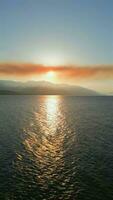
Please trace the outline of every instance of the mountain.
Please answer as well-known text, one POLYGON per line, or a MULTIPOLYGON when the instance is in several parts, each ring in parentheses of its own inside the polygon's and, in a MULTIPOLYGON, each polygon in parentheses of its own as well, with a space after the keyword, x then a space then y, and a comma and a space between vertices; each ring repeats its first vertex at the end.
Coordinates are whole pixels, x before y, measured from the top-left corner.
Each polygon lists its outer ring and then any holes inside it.
POLYGON ((63 95, 80 96, 99 96, 100 94, 95 91, 85 88, 78 86, 74 86, 62 84, 54 84, 49 82, 43 81, 29 81, 24 83, 22 82, 12 81, 0 80, 0 94, 28 94, 35 95, 33 94, 40 95, 63 95))

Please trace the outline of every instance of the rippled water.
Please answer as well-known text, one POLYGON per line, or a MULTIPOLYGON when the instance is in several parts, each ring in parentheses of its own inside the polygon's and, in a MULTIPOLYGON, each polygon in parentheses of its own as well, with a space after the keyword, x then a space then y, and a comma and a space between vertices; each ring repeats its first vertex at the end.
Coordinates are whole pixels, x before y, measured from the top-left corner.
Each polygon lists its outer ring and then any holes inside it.
POLYGON ((113 200, 113 97, 72 97, 50 96, 0 96, 0 199, 13 200, 75 200, 113 200))

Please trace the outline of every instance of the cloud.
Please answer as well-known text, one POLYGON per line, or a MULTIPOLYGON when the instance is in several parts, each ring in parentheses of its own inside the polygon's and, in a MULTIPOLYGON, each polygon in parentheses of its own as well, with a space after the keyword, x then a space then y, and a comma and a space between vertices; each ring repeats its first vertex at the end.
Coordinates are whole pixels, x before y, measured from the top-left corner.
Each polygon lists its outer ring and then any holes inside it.
POLYGON ((0 63, 0 76, 3 77, 1 76, 22 77, 29 77, 34 75, 36 76, 40 76, 50 71, 54 71, 58 75, 59 79, 72 79, 70 80, 79 79, 109 79, 113 80, 113 65, 105 65, 87 66, 80 66, 76 65, 70 66, 44 66, 40 64, 24 63, 0 63))

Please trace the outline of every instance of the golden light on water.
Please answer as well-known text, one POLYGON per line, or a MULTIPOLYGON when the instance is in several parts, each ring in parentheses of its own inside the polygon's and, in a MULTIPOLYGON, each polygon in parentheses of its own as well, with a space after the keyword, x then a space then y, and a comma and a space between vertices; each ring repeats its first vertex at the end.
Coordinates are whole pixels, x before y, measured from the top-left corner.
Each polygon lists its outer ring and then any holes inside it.
POLYGON ((38 121, 39 125, 40 123, 40 128, 43 133, 42 137, 44 135, 51 135, 55 134, 56 131, 58 126, 58 123, 60 123, 60 119, 59 116, 61 115, 61 111, 59 107, 60 102, 61 98, 60 96, 53 96, 49 95, 51 96, 39 97, 41 98, 42 106, 41 105, 38 113, 35 113, 35 116, 38 121))
POLYGON ((60 97, 55 96, 51 96, 47 98, 45 103, 46 107, 47 121, 48 124, 51 130, 52 129, 54 128, 55 129, 55 123, 57 123, 58 113, 58 102, 60 97), (54 124, 54 127, 53 126, 54 124))
POLYGON ((40 106, 38 113, 35 113, 35 118, 39 126, 39 129, 35 132, 29 130, 27 133, 28 137, 25 139, 24 143, 25 147, 29 153, 33 154, 35 158, 35 162, 37 163, 38 168, 40 168, 40 174, 37 178, 39 183, 44 187, 46 187, 46 180, 51 181, 55 175, 55 172, 58 167, 63 168, 64 163, 63 158, 63 146, 64 136, 63 132, 60 132, 57 130, 61 121, 60 122, 61 111, 59 107, 60 97, 56 96, 47 96, 45 97, 41 97, 42 106, 40 106))

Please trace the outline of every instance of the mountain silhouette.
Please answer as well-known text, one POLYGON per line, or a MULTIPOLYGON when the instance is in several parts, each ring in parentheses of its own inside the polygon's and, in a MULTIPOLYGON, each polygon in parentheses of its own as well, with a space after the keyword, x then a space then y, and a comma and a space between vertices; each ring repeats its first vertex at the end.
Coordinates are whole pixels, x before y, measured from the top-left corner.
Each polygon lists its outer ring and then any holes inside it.
POLYGON ((65 84, 54 84, 49 82, 43 81, 34 81, 22 82, 14 81, 0 80, 0 94, 18 94, 37 95, 64 95, 81 96, 96 96, 101 95, 98 92, 85 88, 78 86, 71 85, 65 84))

